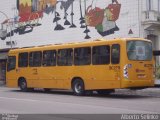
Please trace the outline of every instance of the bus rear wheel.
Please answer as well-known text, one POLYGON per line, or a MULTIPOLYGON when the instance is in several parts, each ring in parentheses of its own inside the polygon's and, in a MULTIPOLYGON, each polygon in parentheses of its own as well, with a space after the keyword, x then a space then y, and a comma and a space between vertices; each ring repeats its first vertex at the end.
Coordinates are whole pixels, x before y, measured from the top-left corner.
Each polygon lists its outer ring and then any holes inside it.
POLYGON ((20 79, 19 84, 20 90, 24 92, 28 91, 27 84, 26 80, 24 79, 20 79))
POLYGON ((84 83, 81 79, 77 79, 73 81, 72 85, 72 89, 75 95, 80 96, 84 95, 85 94, 85 90, 84 83))

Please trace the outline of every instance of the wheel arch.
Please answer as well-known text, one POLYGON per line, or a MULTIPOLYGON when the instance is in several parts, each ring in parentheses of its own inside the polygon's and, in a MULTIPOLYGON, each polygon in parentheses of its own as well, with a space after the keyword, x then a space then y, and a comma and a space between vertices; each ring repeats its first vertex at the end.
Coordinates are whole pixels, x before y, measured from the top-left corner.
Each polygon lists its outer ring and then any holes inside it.
POLYGON ((82 81, 84 85, 85 88, 85 84, 83 78, 76 76, 78 77, 73 77, 71 81, 71 88, 72 90, 74 81, 76 81, 78 79, 82 81))

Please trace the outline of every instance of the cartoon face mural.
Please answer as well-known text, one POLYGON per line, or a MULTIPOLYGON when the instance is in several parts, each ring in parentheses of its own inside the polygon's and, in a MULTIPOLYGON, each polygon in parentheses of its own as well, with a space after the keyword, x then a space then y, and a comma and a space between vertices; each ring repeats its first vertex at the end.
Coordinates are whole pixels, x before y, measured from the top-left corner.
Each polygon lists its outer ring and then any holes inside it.
POLYGON ((114 33, 114 32, 119 30, 119 28, 116 24, 117 19, 118 20, 121 8, 121 4, 116 0, 112 0, 105 8, 102 8, 96 4, 97 0, 79 0, 77 5, 76 7, 74 3, 78 1, 76 0, 16 0, 17 9, 18 13, 17 16, 12 17, 15 19, 7 19, 2 22, 1 23, 0 37, 3 41, 4 40, 11 35, 13 36, 15 33, 20 35, 27 34, 32 32, 36 29, 38 29, 38 26, 43 26, 44 23, 39 22, 40 19, 44 17, 44 14, 53 15, 52 20, 53 18, 53 23, 46 23, 49 24, 54 25, 53 33, 55 31, 60 31, 64 30, 65 31, 67 29, 80 27, 80 29, 84 29, 82 33, 78 33, 80 34, 84 34, 84 39, 88 39, 92 38, 92 36, 88 34, 90 33, 92 29, 90 28, 95 28, 98 34, 102 36, 106 36, 114 33), (12 23, 12 31, 9 32, 4 29, 4 26, 10 26, 8 25, 12 23), (79 14, 79 18, 77 18, 77 14, 79 14), (78 23, 74 21, 79 21, 79 25, 78 23), (93 5, 94 1, 96 3, 93 5))

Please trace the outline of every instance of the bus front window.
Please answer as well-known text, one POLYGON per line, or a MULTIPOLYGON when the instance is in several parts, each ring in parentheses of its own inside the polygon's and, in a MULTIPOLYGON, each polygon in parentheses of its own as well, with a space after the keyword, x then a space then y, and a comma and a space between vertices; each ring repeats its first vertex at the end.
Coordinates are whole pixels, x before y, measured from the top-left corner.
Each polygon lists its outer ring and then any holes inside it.
POLYGON ((127 51, 128 59, 131 60, 137 60, 144 61, 148 61, 152 60, 152 43, 150 42, 144 41, 140 41, 136 40, 138 41, 128 41, 127 44, 127 51))

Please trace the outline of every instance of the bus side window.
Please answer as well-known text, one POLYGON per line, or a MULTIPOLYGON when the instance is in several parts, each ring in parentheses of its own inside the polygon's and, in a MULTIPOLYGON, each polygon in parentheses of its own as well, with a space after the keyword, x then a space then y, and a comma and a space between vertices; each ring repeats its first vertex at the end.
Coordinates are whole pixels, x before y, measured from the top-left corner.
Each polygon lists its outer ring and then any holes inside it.
POLYGON ((46 50, 48 51, 43 51, 43 66, 56 66, 56 51, 54 50, 46 50))
POLYGON ((9 56, 8 58, 7 67, 7 71, 10 71, 15 69, 16 67, 16 57, 14 56, 9 56))
POLYGON ((22 53, 19 54, 18 63, 18 67, 27 67, 28 65, 28 53, 26 52, 22 53))
POLYGON ((92 57, 92 61, 93 65, 98 65, 109 64, 110 62, 110 46, 105 46, 107 45, 103 46, 105 45, 101 46, 94 46, 93 48, 92 57))
POLYGON ((60 66, 71 66, 73 63, 73 51, 70 47, 69 49, 64 49, 58 50, 58 57, 57 64, 60 66))
POLYGON ((112 47, 112 51, 111 60, 112 64, 119 64, 120 60, 120 45, 118 44, 113 44, 112 47))
POLYGON ((77 65, 90 65, 91 63, 91 48, 89 47, 85 47, 83 48, 75 48, 74 53, 74 64, 77 65))
POLYGON ((29 65, 32 67, 37 67, 41 66, 42 54, 43 53, 39 51, 37 52, 31 52, 29 55, 29 65))

